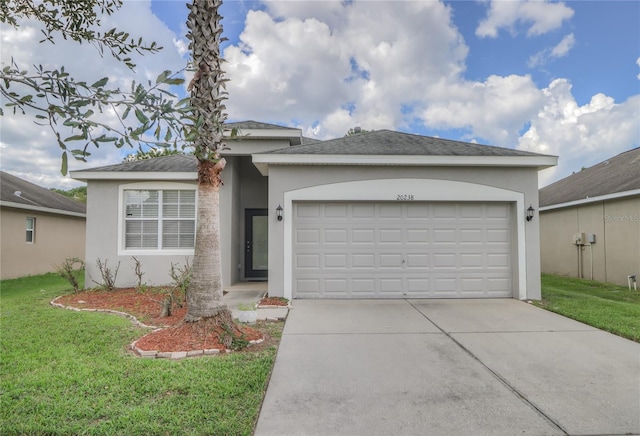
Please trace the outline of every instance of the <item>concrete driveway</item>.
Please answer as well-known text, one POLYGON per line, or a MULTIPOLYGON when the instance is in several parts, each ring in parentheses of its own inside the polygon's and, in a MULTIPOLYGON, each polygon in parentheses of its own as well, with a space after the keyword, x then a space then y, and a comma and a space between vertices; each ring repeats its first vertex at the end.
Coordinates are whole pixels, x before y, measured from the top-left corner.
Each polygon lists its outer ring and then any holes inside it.
POLYGON ((516 300, 390 300, 320 301, 296 300, 287 320, 272 376, 256 428, 256 435, 546 435, 640 434, 640 345, 516 300))

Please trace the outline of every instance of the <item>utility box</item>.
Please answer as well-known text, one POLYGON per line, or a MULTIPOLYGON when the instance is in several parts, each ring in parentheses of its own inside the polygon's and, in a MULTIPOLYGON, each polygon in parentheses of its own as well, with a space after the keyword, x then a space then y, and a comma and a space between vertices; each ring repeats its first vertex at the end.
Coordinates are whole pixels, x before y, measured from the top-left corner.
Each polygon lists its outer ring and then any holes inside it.
POLYGON ((586 237, 585 233, 578 233, 573 235, 573 241, 572 241, 574 245, 585 245, 586 243, 586 237))
POLYGON ((596 243, 596 238, 595 234, 588 234, 586 235, 587 243, 592 244, 596 243))

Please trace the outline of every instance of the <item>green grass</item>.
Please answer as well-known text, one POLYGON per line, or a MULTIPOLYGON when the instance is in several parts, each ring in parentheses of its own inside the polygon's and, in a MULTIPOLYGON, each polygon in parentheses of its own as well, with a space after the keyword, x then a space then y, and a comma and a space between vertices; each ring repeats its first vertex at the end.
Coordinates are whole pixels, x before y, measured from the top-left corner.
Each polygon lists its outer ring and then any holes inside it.
POLYGON ((538 306, 595 327, 635 341, 640 343, 640 292, 627 289, 629 288, 607 283, 543 274, 542 279, 542 300, 534 303, 538 306))
POLYGON ((97 313, 69 311, 49 306, 50 300, 70 289, 67 282, 53 274, 0 281, 0 434, 116 434, 120 435, 217 434, 247 435, 252 433, 275 356, 275 347, 254 353, 234 353, 224 356, 178 360, 153 360, 137 358, 127 353, 126 346, 147 331, 118 316, 97 313))

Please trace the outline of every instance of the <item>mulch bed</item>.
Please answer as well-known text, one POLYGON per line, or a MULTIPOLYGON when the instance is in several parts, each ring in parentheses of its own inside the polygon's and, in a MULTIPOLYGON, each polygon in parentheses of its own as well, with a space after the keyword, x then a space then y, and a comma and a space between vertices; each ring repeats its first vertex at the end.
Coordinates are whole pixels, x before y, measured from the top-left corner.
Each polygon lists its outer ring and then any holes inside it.
POLYGON ((187 311, 186 303, 181 307, 173 307, 171 317, 161 317, 161 305, 164 295, 160 292, 152 290, 140 291, 134 288, 124 288, 111 291, 101 290, 91 290, 62 296, 55 301, 59 304, 82 309, 89 309, 112 310, 126 313, 134 316, 141 322, 149 326, 167 327, 149 333, 136 342, 136 347, 141 350, 167 352, 192 351, 208 349, 217 349, 223 352, 228 348, 223 342, 225 337, 229 343, 229 334, 241 342, 264 339, 263 333, 249 326, 238 324, 224 327, 212 320, 205 320, 189 323, 183 321, 187 311))
POLYGON ((281 297, 267 297, 269 296, 265 297, 259 301, 258 306, 281 306, 285 307, 289 305, 288 300, 287 300, 281 297))

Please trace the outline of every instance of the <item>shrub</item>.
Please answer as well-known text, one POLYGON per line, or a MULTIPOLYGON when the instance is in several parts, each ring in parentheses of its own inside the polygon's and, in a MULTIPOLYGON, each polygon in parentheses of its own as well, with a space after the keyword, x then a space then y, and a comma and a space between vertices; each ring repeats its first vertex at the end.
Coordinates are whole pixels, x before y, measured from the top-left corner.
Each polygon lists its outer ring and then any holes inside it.
POLYGON ((73 289, 74 293, 78 293, 80 289, 80 285, 78 279, 76 275, 78 271, 83 271, 85 266, 83 261, 76 257, 72 258, 68 258, 60 265, 54 265, 57 274, 61 277, 65 279, 69 282, 73 289))
POLYGON ((106 258, 103 262, 99 257, 96 262, 102 278, 102 283, 97 282, 92 279, 92 281, 104 289, 111 291, 116 288, 116 281, 118 272, 120 265, 120 261, 114 270, 108 267, 108 262, 106 258))

